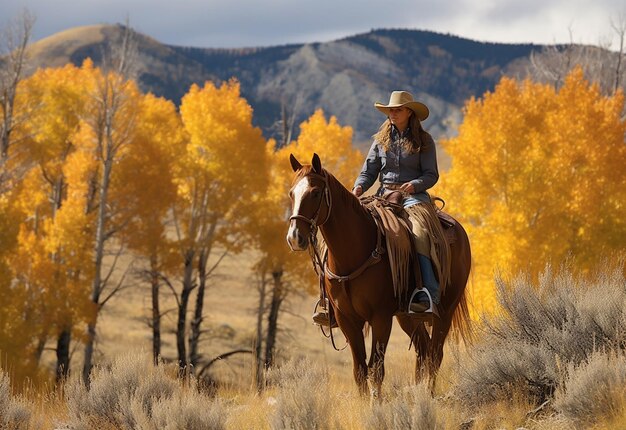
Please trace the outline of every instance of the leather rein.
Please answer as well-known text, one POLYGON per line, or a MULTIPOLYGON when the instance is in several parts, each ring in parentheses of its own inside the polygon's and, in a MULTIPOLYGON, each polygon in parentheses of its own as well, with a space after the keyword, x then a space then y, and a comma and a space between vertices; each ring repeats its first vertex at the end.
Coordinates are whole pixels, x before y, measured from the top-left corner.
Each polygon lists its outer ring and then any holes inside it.
POLYGON ((382 239, 382 233, 377 228, 377 243, 375 248, 361 266, 347 275, 340 275, 336 274, 329 269, 327 263, 327 249, 322 259, 319 255, 317 248, 317 228, 325 224, 330 217, 332 208, 332 197, 330 192, 327 174, 310 173, 308 176, 318 177, 323 180, 324 184, 323 194, 325 198, 320 199, 320 202, 314 216, 310 218, 297 214, 290 216, 289 221, 296 219, 302 220, 310 225, 309 250, 314 264, 314 268, 319 277, 321 282, 324 275, 330 280, 335 280, 341 283, 355 279, 363 273, 366 269, 380 261, 385 251, 382 239), (321 209, 323 200, 326 200, 327 208, 327 212, 324 221, 318 224, 318 219, 321 209))

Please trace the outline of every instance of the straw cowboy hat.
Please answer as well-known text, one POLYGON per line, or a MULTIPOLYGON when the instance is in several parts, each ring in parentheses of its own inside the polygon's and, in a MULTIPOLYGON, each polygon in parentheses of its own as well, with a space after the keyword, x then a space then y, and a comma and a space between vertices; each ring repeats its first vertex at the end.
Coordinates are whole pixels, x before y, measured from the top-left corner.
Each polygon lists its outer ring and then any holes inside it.
POLYGON ((414 100, 412 94, 406 91, 393 91, 390 96, 389 102, 387 105, 377 102, 373 105, 381 112, 388 116, 390 108, 405 107, 409 108, 416 114, 418 119, 421 121, 425 120, 429 115, 429 108, 424 104, 414 100))

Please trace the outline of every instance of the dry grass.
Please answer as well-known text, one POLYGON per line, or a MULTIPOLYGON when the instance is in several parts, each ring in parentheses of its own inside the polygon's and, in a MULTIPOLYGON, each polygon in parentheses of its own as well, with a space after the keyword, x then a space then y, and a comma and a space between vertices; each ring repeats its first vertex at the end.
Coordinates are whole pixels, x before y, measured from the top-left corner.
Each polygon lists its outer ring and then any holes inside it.
POLYGON ((0 429, 17 429, 28 428, 30 424, 32 414, 28 404, 18 397, 14 397, 11 391, 11 386, 9 377, 0 369, 0 429))
POLYGON ((556 391, 554 408, 582 428, 601 423, 620 421, 622 425, 614 428, 625 428, 623 425, 626 421, 626 356, 622 353, 598 353, 594 354, 586 361, 577 365, 570 363, 563 385, 556 391))
POLYGON ((229 429, 457 429, 461 428, 477 430, 508 428, 547 429, 596 428, 622 428, 625 421, 623 410, 624 398, 623 359, 600 357, 572 370, 565 391, 557 393, 556 402, 544 411, 533 413, 534 403, 524 392, 510 390, 508 399, 485 404, 480 408, 468 408, 454 399, 448 391, 433 397, 426 384, 415 385, 405 380, 390 385, 382 401, 371 404, 369 399, 359 396, 352 385, 344 383, 329 369, 305 359, 291 360, 268 374, 270 385, 265 392, 256 395, 253 390, 235 391, 218 391, 218 400, 209 398, 199 392, 193 380, 183 383, 175 378, 176 369, 165 366, 154 367, 146 353, 128 355, 115 361, 112 366, 96 369, 89 393, 77 380, 70 381, 65 390, 66 404, 56 404, 56 419, 52 422, 37 414, 50 412, 32 409, 34 404, 4 396, 27 418, 18 425, 11 424, 0 428, 51 429, 229 429), (617 374, 620 378, 595 378, 598 372, 611 376, 617 374), (590 376, 596 384, 586 385, 590 376), (612 372, 611 366, 621 369, 612 372))
MULTIPOLYGON (((200 392, 193 381, 184 384, 174 378, 175 370, 167 365, 152 367, 148 352, 150 348, 149 331, 145 323, 149 308, 146 291, 139 288, 128 290, 108 304, 99 323, 99 362, 89 393, 73 378, 61 397, 30 394, 24 397, 12 397, 6 377, 0 380, 0 412, 5 428, 46 429, 116 428, 331 429, 470 429, 521 428, 531 429, 626 428, 625 398, 626 360, 620 349, 626 344, 626 284, 620 271, 604 274, 588 283, 565 271, 558 274, 547 272, 537 285, 522 279, 499 283, 503 313, 485 322, 480 341, 468 347, 448 345, 433 396, 424 385, 413 384, 414 352, 408 350, 409 339, 395 327, 386 359, 386 376, 379 404, 359 396, 352 378, 352 361, 349 351, 336 352, 308 320, 313 297, 292 295, 288 312, 281 319, 282 329, 278 365, 267 374, 269 388, 259 395, 254 388, 251 358, 246 354, 219 363, 211 369, 211 376, 220 382, 215 399, 200 392)), ((246 275, 254 255, 245 255, 227 260, 221 276, 214 279, 206 299, 208 340, 202 347, 206 358, 241 347, 250 347, 257 298, 251 276, 246 275)), ((175 358, 173 334, 165 332, 164 359, 175 358)), ((72 357, 75 373, 80 363, 80 351, 72 357)), ((164 327, 173 329, 173 318, 164 327)))
POLYGON ((423 383, 419 385, 406 387, 388 402, 374 405, 365 415, 365 428, 397 430, 406 429, 424 430, 431 429, 446 429, 445 413, 445 409, 438 405, 436 400, 432 398, 427 383, 423 383))
POLYGON ((110 368, 100 368, 94 372, 89 391, 76 377, 65 386, 68 412, 66 427, 72 429, 110 428, 121 429, 177 429, 182 428, 205 429, 220 429, 225 428, 224 409, 219 400, 210 399, 197 391, 194 380, 182 381, 176 379, 176 369, 163 365, 154 367, 148 354, 129 354, 114 361, 110 368))
POLYGON ((336 428, 331 412, 333 400, 330 387, 324 370, 318 365, 314 365, 308 360, 302 358, 291 360, 279 368, 268 371, 267 380, 275 396, 267 399, 273 406, 269 417, 270 429, 314 430, 319 429, 336 428))

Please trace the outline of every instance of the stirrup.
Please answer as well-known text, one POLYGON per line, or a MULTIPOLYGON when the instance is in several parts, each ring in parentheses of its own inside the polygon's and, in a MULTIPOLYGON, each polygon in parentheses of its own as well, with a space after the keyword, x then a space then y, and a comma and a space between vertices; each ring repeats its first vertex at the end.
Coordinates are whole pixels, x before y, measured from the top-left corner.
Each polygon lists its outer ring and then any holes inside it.
POLYGON ((408 311, 409 314, 416 314, 420 315, 427 314, 433 314, 434 311, 434 307, 432 297, 429 291, 425 288, 420 288, 422 289, 415 289, 409 300, 408 311), (410 309, 411 303, 412 303, 414 298, 421 292, 425 293, 427 295, 429 302, 429 308, 425 310, 422 312, 415 312, 410 309))
POLYGON ((325 307, 322 303, 322 299, 319 299, 316 304, 314 308, 314 312, 312 316, 313 323, 319 326, 323 329, 324 327, 331 328, 337 328, 338 324, 335 317, 331 319, 330 312, 330 305, 328 299, 325 299, 325 307), (321 307, 321 311, 317 310, 321 307))
POLYGON ((330 319, 330 314, 326 312, 320 312, 313 314, 312 319, 315 324, 321 327, 336 328, 338 327, 336 320, 334 318, 330 319))
POLYGON ((321 308, 324 312, 328 312, 329 302, 327 298, 323 298, 325 299, 319 298, 314 307, 313 314, 319 313, 318 309, 321 308))

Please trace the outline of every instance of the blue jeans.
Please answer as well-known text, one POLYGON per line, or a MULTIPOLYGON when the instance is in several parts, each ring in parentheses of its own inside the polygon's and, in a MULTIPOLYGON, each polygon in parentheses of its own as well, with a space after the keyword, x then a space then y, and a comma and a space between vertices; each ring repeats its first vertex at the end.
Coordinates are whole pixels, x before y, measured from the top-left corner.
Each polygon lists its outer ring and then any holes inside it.
MULTIPOLYGON (((431 296, 434 304, 439 304, 440 300, 440 291, 438 282, 435 276, 431 259, 421 254, 418 254, 418 258, 419 262, 423 285, 427 289, 431 296)), ((424 294, 420 294, 422 295, 418 295, 418 300, 424 302, 428 301, 424 294)))
POLYGON ((431 203, 431 200, 429 194, 425 192, 411 194, 403 200, 403 207, 405 208, 421 203, 431 203))

